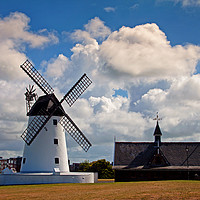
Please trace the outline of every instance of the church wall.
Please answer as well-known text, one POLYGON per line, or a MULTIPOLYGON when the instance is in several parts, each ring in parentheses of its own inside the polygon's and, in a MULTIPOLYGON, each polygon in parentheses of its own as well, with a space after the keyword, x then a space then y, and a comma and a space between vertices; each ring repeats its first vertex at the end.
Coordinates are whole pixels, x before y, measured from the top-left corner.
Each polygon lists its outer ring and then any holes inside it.
POLYGON ((115 182, 121 182, 140 181, 148 181, 167 180, 200 180, 200 170, 191 170, 193 171, 187 170, 154 170, 150 169, 152 170, 115 170, 115 182))

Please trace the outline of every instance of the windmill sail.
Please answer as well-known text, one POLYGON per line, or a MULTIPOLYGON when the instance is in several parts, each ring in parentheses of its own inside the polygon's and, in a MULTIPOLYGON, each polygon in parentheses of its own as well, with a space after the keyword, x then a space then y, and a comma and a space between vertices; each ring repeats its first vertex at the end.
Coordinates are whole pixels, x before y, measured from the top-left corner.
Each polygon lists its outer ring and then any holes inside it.
POLYGON ((24 141, 29 145, 32 143, 35 138, 39 133, 41 130, 49 120, 51 117, 46 111, 42 110, 40 111, 40 115, 34 117, 30 124, 28 126, 22 134, 21 136, 24 141))
POLYGON ((87 152, 92 145, 91 144, 89 141, 82 132, 77 126, 66 113, 65 115, 59 122, 64 128, 78 144, 82 147, 85 152, 87 152))
POLYGON ((45 94, 50 94, 54 92, 53 88, 48 84, 48 83, 34 67, 29 60, 27 60, 20 66, 27 74, 39 87, 45 94))
POLYGON ((74 85, 68 92, 61 101, 62 104, 62 101, 67 100, 65 101, 69 104, 70 108, 73 104, 81 95, 89 86, 92 82, 87 76, 85 73, 74 85))

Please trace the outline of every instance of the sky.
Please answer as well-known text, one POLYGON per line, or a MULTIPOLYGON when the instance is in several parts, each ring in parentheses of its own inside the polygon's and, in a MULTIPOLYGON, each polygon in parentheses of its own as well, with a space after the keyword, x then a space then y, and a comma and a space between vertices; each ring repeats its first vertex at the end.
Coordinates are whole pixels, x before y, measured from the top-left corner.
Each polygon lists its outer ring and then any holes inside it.
MULTIPOLYGON (((55 90, 56 95, 60 100, 79 78, 86 73, 93 83, 71 108, 67 104, 63 103, 65 110, 90 141, 93 145, 86 154, 66 132, 67 139, 68 155, 71 162, 82 162, 86 160, 92 161, 102 159, 113 161, 114 151, 114 141, 126 141, 133 142, 146 141, 150 142, 154 140, 153 135, 156 123, 155 119, 157 112, 162 119, 159 123, 162 133, 162 141, 200 141, 200 135, 200 6, 200 0, 83 0, 42 0, 27 1, 23 0, 0 0, 0 156, 6 158, 19 156, 23 155, 24 142, 20 136, 27 125, 26 107, 24 94, 28 85, 33 83, 19 67, 26 59, 30 60, 37 69, 55 90)), ((35 88, 38 95, 43 95, 39 88, 35 88)))

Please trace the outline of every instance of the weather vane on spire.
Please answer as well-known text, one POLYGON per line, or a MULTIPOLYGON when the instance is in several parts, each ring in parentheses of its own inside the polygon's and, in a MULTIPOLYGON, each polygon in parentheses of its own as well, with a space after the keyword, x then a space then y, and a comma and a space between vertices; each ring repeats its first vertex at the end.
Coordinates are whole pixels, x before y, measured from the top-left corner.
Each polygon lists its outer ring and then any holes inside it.
POLYGON ((162 120, 162 118, 159 118, 158 111, 156 117, 157 118, 152 119, 155 120, 157 121, 158 124, 158 121, 162 120))

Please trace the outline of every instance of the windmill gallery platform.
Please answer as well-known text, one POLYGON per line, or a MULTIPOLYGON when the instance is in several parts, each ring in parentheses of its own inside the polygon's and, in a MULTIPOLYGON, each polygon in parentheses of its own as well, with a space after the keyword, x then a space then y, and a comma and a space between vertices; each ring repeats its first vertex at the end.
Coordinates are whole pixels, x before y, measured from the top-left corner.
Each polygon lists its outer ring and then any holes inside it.
POLYGON ((35 184, 46 184, 65 183, 94 183, 98 182, 98 177, 97 173, 84 173, 74 172, 62 173, 58 172, 48 173, 12 173, 6 172, 8 173, 2 174, 0 176, 0 185, 16 185, 35 184))
POLYGON ((27 59, 21 66, 20 66, 45 94, 38 98, 34 91, 33 87, 30 87, 25 94, 26 98, 27 111, 27 115, 29 118, 27 127, 21 136, 25 143, 20 173, 15 173, 10 169, 6 168, 0 176, 0 185, 32 184, 64 183, 93 183, 97 181, 97 173, 86 173, 70 172, 69 168, 66 141, 65 130, 80 146, 86 153, 92 145, 83 133, 64 110, 61 104, 66 101, 70 107, 89 86, 92 82, 85 74, 81 77, 63 98, 59 101, 56 97, 53 89, 41 75, 27 59))

